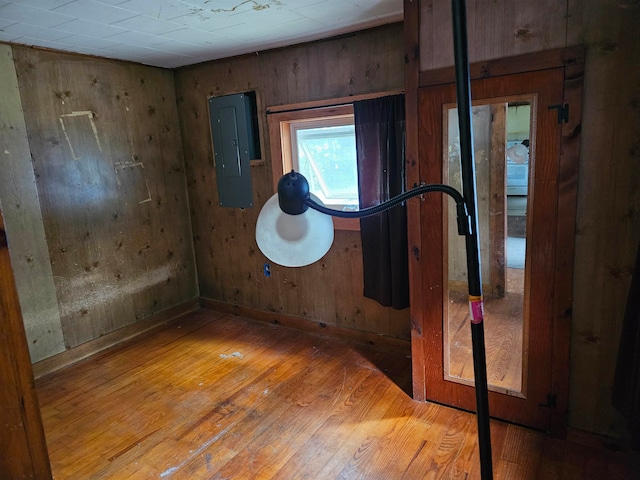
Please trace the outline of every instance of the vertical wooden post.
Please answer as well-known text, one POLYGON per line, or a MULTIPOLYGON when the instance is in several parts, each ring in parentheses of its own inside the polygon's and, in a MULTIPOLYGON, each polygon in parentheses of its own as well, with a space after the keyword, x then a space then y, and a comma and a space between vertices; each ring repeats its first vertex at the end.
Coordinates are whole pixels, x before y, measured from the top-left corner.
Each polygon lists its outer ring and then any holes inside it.
POLYGON ((2 438, 2 455, 0 455, 0 478, 14 479, 21 478, 50 479, 52 478, 42 423, 35 388, 32 370, 20 307, 11 266, 3 218, 0 211, 0 406, 0 438, 2 438))
MULTIPOLYGON (((406 132, 406 185, 407 189, 420 184, 422 180, 420 172, 418 118, 419 101, 418 97, 419 81, 420 57, 419 51, 420 21, 419 1, 404 0, 405 62, 405 110, 406 132)), ((412 391, 414 400, 427 401, 425 366, 425 339, 421 325, 424 317, 423 302, 423 278, 421 273, 424 267, 420 250, 421 241, 423 233, 420 221, 409 221, 408 227, 409 256, 411 321, 412 391)), ((407 202, 407 218, 420 219, 420 202, 407 202)))
POLYGON ((494 298, 504 297, 506 289, 506 260, 507 214, 506 189, 506 168, 505 149, 507 138, 507 103, 491 105, 491 142, 489 164, 489 244, 489 270, 491 290, 490 295, 494 298))

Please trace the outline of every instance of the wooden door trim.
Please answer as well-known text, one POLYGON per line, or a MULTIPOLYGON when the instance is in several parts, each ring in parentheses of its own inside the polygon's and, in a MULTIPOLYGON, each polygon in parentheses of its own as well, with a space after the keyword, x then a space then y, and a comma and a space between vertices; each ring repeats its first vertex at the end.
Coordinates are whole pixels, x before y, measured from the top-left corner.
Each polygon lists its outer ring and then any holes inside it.
POLYGON ((2 405, 1 423, 8 436, 3 442, 4 451, 0 460, 0 478, 22 478, 51 479, 52 476, 41 416, 36 393, 24 326, 12 269, 3 218, 0 211, 0 348, 4 353, 0 368, 0 396, 3 400, 2 405))
MULTIPOLYGON (((573 272, 573 230, 567 221, 575 217, 575 184, 577 175, 579 120, 579 107, 573 123, 562 127, 562 137, 555 144, 564 146, 569 141, 571 149, 567 152, 558 148, 553 155, 559 161, 560 177, 552 180, 560 204, 547 205, 547 210, 562 216, 564 222, 559 222, 543 235, 556 243, 545 271, 545 277, 553 280, 554 289, 543 298, 544 302, 551 306, 548 310, 551 321, 550 341, 552 350, 551 367, 551 391, 556 397, 556 407, 550 410, 550 427, 553 434, 562 436, 566 428, 566 408, 568 396, 568 369, 571 299, 571 280, 573 272)), ((442 306, 438 298, 442 297, 443 277, 437 268, 430 267, 419 273, 415 273, 412 279, 419 277, 427 292, 418 308, 427 316, 442 318, 442 306)), ((442 363, 437 352, 441 338, 431 332, 433 338, 422 343, 426 351, 421 359, 414 359, 413 368, 414 376, 425 377, 421 380, 427 385, 426 369, 440 368, 442 363)), ((413 236, 409 242, 417 242, 421 247, 424 265, 439 265, 442 248, 442 238, 425 230, 425 235, 432 237, 429 241, 430 249, 425 248, 427 244, 413 236)), ((563 93, 568 92, 567 81, 572 82, 572 101, 580 102, 581 81, 580 68, 563 69, 563 93)), ((426 150, 425 145, 442 143, 441 135, 419 125, 422 149, 426 150)), ((426 206, 420 216, 420 222, 437 223, 437 212, 441 212, 439 200, 433 198, 428 209, 432 212, 425 215, 426 206)), ((440 183, 443 171, 432 168, 427 173, 429 178, 421 179, 428 183, 440 183)), ((429 330, 422 314, 416 327, 423 333, 429 330)), ((433 156, 434 152, 419 151, 422 157, 433 156)), ((494 399, 493 403, 503 403, 503 399, 494 399)), ((546 109, 546 105, 540 105, 540 112, 546 109)), ((549 172, 550 178, 557 173, 549 172)), ((414 379, 414 385, 419 382, 414 379)), ((539 149, 545 148, 540 144, 539 149)))
MULTIPOLYGON (((562 67, 583 70, 585 59, 585 46, 573 46, 571 47, 561 48, 478 62, 470 64, 470 80, 524 73, 562 67)), ((455 68, 451 66, 425 71, 419 71, 419 87, 436 86, 455 82, 455 68)), ((405 87, 408 94, 409 85, 405 87)))
MULTIPOLYGON (((559 176, 558 181, 559 187, 558 216, 570 223, 575 220, 577 199, 575 186, 577 182, 579 157, 581 106, 583 87, 585 46, 574 46, 470 64, 471 79, 485 78, 562 67, 564 68, 564 103, 570 104, 571 111, 568 122, 562 125, 559 176)), ((571 313, 575 232, 558 224, 557 229, 556 264, 553 330, 552 379, 552 391, 555 395, 556 407, 551 409, 550 428, 551 434, 558 437, 566 437, 568 416, 570 347, 571 313)), ((428 71, 419 71, 419 63, 414 59, 413 52, 419 58, 419 15, 410 9, 417 3, 405 0, 405 93, 407 104, 407 184, 412 185, 421 181, 439 181, 438 172, 426 172, 421 176, 418 159, 425 153, 420 151, 418 139, 429 132, 419 132, 418 117, 418 88, 455 82, 455 73, 452 66, 428 71)), ((424 220, 418 205, 408 209, 409 220, 410 273, 412 297, 411 315, 414 400, 426 401, 425 369, 430 367, 424 352, 432 343, 440 339, 424 339, 424 314, 422 302, 423 280, 421 273, 422 264, 428 264, 429 259, 420 259, 424 256, 437 257, 438 251, 421 252, 421 225, 424 220)))
POLYGON ((554 437, 565 438, 567 434, 569 399, 571 325, 572 311, 575 234, 575 228, 567 228, 563 225, 576 225, 577 205, 577 190, 580 154, 580 140, 584 70, 584 62, 571 64, 564 69, 564 95, 563 104, 568 105, 570 109, 567 121, 562 124, 558 179, 558 218, 563 220, 558 222, 556 238, 556 272, 554 280, 555 289, 553 329, 552 391, 556 396, 556 406, 551 411, 550 432, 554 437))
MULTIPOLYGON (((426 350, 425 380, 428 399, 475 412, 474 387, 443 379, 444 359, 443 343, 444 339, 443 322, 446 312, 444 307, 447 296, 447 283, 443 263, 447 249, 446 232, 441 226, 445 209, 440 198, 424 206, 422 220, 427 225, 433 225, 421 243, 426 266, 422 273, 425 289, 423 293, 423 332, 432 339, 426 350)), ((538 308, 532 310, 528 318, 530 333, 541 341, 528 343, 529 358, 534 357, 543 363, 537 365, 540 375, 530 376, 526 404, 523 399, 489 392, 490 413, 500 418, 539 428, 548 428, 549 410, 538 406, 546 397, 546 393, 551 387, 551 358, 543 353, 543 348, 551 343, 550 335, 553 298, 551 284, 536 284, 537 289, 529 292, 529 302, 537 302, 538 308), (546 322, 536 321, 547 318, 546 322)), ((555 253, 552 248, 555 231, 555 217, 542 220, 540 212, 551 212, 555 203, 555 172, 550 169, 557 159, 558 151, 544 152, 552 164, 542 169, 542 142, 534 142, 537 152, 535 156, 535 190, 533 194, 537 207, 528 218, 527 227, 529 242, 545 246, 542 257, 536 262, 528 261, 527 275, 548 279, 553 278, 553 264, 555 253), (532 231, 532 223, 536 224, 536 231, 532 231)), ((428 183, 440 183, 444 177, 443 166, 443 135, 442 106, 455 102, 455 84, 449 84, 423 88, 419 91, 422 165, 429 173, 428 183)), ((534 93, 548 83, 540 81, 540 74, 521 74, 518 79, 511 79, 508 90, 486 79, 472 81, 472 90, 475 99, 502 98, 527 92, 534 93)), ((538 131, 559 131, 543 104, 536 109, 547 115, 538 115, 537 123, 544 122, 545 128, 538 127, 538 131)), ((546 102, 560 102, 561 91, 558 86, 555 91, 543 96, 546 102)), ((547 145, 559 147, 559 141, 553 141, 547 145)), ((532 285, 531 279, 525 279, 525 285, 532 285)), ((556 79, 560 75, 556 69, 556 79)))
MULTIPOLYGON (((408 0, 404 0, 404 43, 405 65, 405 101, 406 143, 405 158, 407 189, 421 182, 419 155, 419 122, 418 97, 420 54, 419 46, 420 22, 420 11, 419 2, 408 0)), ((423 289, 421 272, 423 268, 423 263, 420 253, 420 249, 422 233, 420 221, 408 221, 408 233, 410 293, 411 346, 413 370, 412 378, 413 398, 419 401, 426 401, 426 391, 425 376, 416 374, 416 366, 424 367, 426 363, 422 320, 423 316, 421 299, 423 289)), ((420 203, 415 199, 407 203, 407 215, 409 219, 420 219, 420 203)))

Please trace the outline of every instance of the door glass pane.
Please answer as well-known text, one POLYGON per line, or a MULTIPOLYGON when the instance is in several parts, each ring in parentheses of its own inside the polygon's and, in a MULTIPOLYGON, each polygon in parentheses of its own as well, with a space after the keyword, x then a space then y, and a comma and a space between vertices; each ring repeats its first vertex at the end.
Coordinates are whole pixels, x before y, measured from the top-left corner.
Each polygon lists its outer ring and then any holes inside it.
MULTIPOLYGON (((528 324, 527 311, 527 219, 532 207, 531 189, 534 147, 531 143, 534 97, 517 97, 475 105, 472 110, 478 219, 485 314, 484 325, 489 389, 517 396, 526 396, 526 377, 528 324)), ((468 297, 465 239, 457 234, 456 211, 451 203, 446 209, 444 230, 447 239, 443 266, 447 285, 445 297, 443 335, 444 346, 445 380, 472 385, 474 379, 468 297)), ((445 138, 444 181, 462 191, 457 108, 448 104, 444 110, 445 138)))

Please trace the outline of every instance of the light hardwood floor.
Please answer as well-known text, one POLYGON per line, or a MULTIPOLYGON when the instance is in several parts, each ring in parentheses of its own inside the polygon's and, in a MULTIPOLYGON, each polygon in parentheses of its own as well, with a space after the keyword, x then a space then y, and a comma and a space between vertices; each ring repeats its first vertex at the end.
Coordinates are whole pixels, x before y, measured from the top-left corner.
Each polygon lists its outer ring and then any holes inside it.
MULTIPOLYGON (((411 381, 409 358, 273 325, 203 309, 36 381, 53 472, 56 479, 128 479, 149 478, 172 479, 479 479, 475 415, 436 404, 414 402, 408 394, 411 381)), ((539 432, 492 420, 493 465, 496 479, 632 479, 639 466, 637 457, 610 449, 597 439, 593 445, 551 439, 539 432)))
MULTIPOLYGON (((498 391, 522 392, 523 366, 527 359, 523 358, 523 338, 526 338, 524 315, 524 269, 506 268, 506 287, 504 296, 497 298, 485 297, 485 307, 486 320, 484 324, 487 364, 487 377, 490 388, 494 387, 498 391)), ((445 359, 445 367, 451 380, 470 385, 474 382, 472 343, 469 321, 468 291, 465 284, 464 289, 450 287, 447 312, 448 320, 448 329, 444 338, 448 340, 448 355, 445 359)))
MULTIPOLYGON (((518 393, 522 391, 523 365, 523 294, 506 292, 504 297, 497 299, 487 298, 484 303, 486 319, 484 326, 486 343, 487 373, 489 385, 497 387, 498 392, 507 390, 518 393)), ((448 374, 457 382, 473 385, 474 377, 471 331, 469 327, 468 292, 449 291, 448 317, 449 327, 446 338, 448 338, 448 374)))

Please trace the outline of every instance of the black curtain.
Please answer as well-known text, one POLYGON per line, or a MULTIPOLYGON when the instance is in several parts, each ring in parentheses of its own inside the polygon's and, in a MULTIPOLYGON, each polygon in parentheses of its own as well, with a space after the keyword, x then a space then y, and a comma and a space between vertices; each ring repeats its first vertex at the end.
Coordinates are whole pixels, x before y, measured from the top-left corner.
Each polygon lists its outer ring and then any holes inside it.
POLYGON ((640 450, 640 246, 639 244, 625 310, 612 391, 612 404, 626 418, 634 449, 640 450))
MULTIPOLYGON (((405 122, 404 95, 395 95, 367 100, 354 102, 354 116, 359 182, 360 208, 376 205, 405 191, 405 122)), ((409 289, 406 205, 402 204, 380 214, 360 220, 364 273, 364 296, 378 301, 381 305, 401 309, 409 307, 409 289)))

